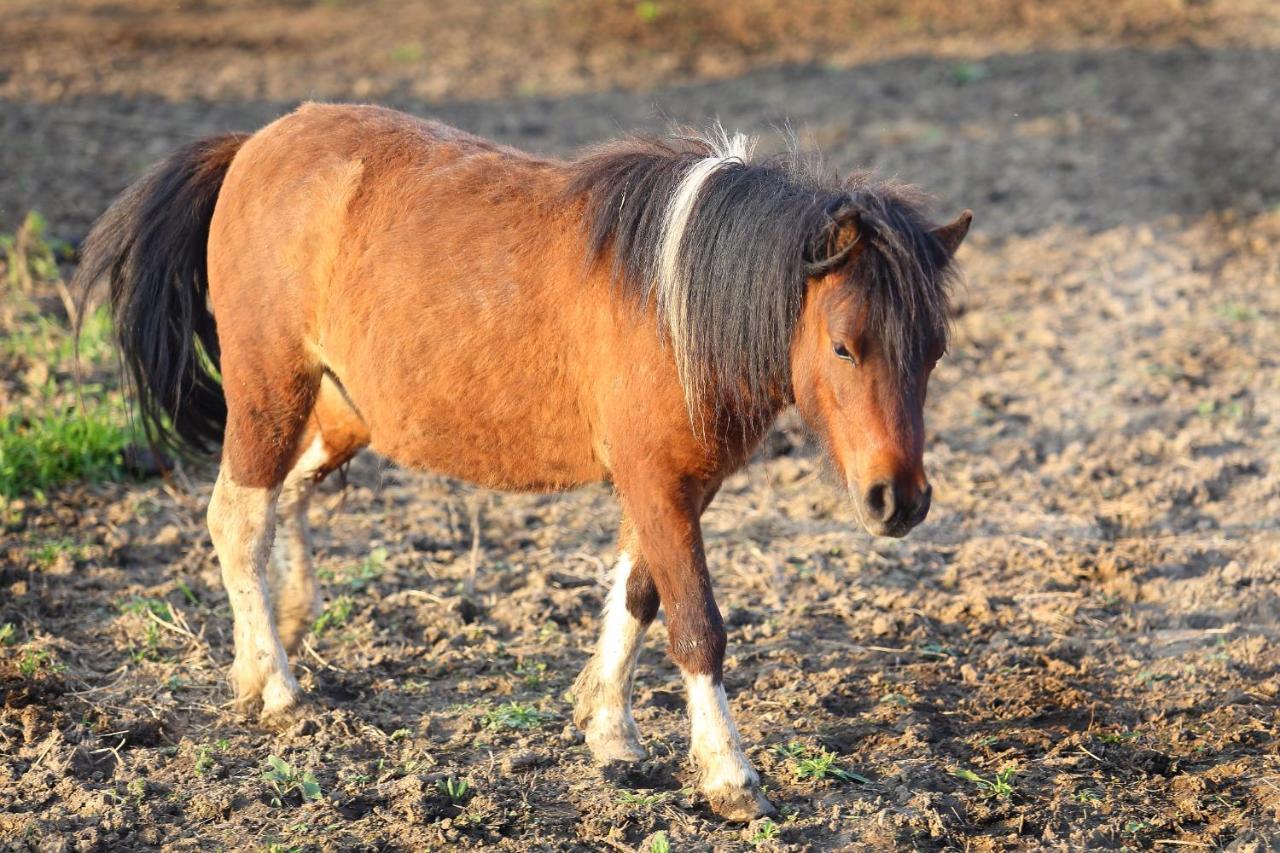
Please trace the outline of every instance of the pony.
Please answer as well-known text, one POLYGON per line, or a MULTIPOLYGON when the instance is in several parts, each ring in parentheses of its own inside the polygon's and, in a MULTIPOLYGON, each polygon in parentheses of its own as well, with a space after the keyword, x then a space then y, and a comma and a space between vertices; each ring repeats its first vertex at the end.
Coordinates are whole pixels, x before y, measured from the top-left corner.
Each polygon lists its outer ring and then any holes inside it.
POLYGON ((757 158, 752 140, 740 134, 633 136, 601 145, 570 161, 533 156, 431 121, 372 106, 307 104, 255 133, 216 136, 184 146, 125 191, 91 228, 76 276, 81 298, 105 279, 125 376, 151 443, 171 453, 222 453, 207 520, 234 616, 234 659, 228 674, 238 708, 268 724, 291 718, 302 699, 288 660, 317 612, 317 587, 310 556, 306 508, 317 483, 366 446, 402 465, 505 490, 563 490, 603 480, 611 483, 621 507, 619 553, 593 654, 574 686, 574 717, 596 762, 636 762, 645 756, 629 702, 642 636, 664 608, 671 653, 687 687, 691 758, 712 811, 741 822, 772 811, 731 718, 722 679, 726 637, 704 553, 699 520, 725 477, 746 463, 779 413, 793 403, 823 444, 867 532, 900 537, 926 518, 932 495, 923 467, 923 410, 930 373, 946 349, 953 256, 970 227, 970 211, 943 227, 931 224, 917 190, 860 173, 841 181, 798 152, 757 158))

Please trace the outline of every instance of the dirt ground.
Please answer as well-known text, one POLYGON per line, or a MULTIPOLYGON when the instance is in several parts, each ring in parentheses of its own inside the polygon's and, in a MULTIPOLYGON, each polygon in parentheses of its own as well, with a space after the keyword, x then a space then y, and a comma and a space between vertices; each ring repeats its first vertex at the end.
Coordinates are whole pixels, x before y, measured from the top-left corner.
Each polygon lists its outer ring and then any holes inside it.
MULTIPOLYGON (((311 516, 328 610, 294 665, 312 701, 307 717, 284 732, 265 731, 229 710, 230 614, 203 519, 210 472, 190 471, 173 481, 73 486, 6 506, 0 552, 0 623, 15 626, 0 648, 0 847, 7 849, 665 849, 1277 849, 1280 845, 1280 491, 1280 27, 1274 5, 1201 2, 1071 4, 1022 3, 1013 26, 981 30, 1009 4, 979 3, 956 25, 900 27, 879 11, 835 60, 824 61, 832 33, 784 21, 763 45, 718 20, 700 19, 722 59, 700 65, 614 8, 598 43, 520 24, 530 4, 481 3, 472 11, 393 18, 386 3, 274 3, 256 18, 247 2, 197 2, 159 15, 156 4, 17 0, 0 33, 0 229, 37 207, 58 235, 74 241, 115 192, 175 144, 206 133, 261 125, 307 96, 374 99, 539 151, 561 153, 630 128, 709 119, 767 135, 786 120, 843 168, 870 166, 921 183, 938 195, 941 215, 974 208, 976 231, 960 255, 968 280, 957 301, 954 344, 931 383, 927 463, 936 494, 929 521, 902 542, 862 535, 799 424, 786 415, 755 464, 728 482, 705 518, 707 549, 730 634, 726 681, 737 722, 781 816, 744 827, 720 823, 693 791, 681 687, 660 624, 648 636, 637 679, 636 714, 651 758, 633 771, 601 778, 571 722, 566 694, 594 639, 618 514, 604 486, 561 496, 498 495, 360 457, 343 483, 327 482, 311 516), (447 34, 483 32, 486 41, 457 47, 447 34), (814 771, 827 754, 845 774, 814 771), (269 781, 269 755, 290 765, 269 781)), ((34 366, 16 358, 0 365, 1 400, 21 399, 34 366)), ((626 13, 663 25, 666 4, 622 4, 626 13)), ((776 4, 756 2, 745 21, 780 20, 776 4)))

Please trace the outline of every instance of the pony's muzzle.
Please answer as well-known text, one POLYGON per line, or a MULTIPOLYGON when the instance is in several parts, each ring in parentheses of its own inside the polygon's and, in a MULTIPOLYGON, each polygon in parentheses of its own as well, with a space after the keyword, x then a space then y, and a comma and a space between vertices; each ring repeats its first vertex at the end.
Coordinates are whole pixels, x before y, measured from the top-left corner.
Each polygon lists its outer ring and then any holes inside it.
POLYGON ((902 537, 926 518, 931 505, 932 487, 926 483, 921 488, 913 484, 883 479, 875 482, 861 494, 859 507, 864 526, 873 535, 893 537, 902 537))

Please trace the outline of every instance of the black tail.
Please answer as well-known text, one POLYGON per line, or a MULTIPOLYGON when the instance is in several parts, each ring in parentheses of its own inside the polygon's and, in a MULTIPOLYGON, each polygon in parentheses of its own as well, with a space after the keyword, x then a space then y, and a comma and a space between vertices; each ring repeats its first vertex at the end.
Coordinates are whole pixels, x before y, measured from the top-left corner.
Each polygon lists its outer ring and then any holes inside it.
POLYGON ((181 455, 207 452, 221 442, 226 420, 226 406, 218 375, 219 353, 215 320, 207 304, 208 284, 206 258, 211 217, 227 170, 247 136, 238 134, 208 138, 183 147, 125 191, 97 221, 83 243, 73 286, 80 302, 78 318, 83 318, 92 287, 101 279, 107 279, 115 334, 122 356, 126 380, 135 399, 140 420, 153 447, 181 455))

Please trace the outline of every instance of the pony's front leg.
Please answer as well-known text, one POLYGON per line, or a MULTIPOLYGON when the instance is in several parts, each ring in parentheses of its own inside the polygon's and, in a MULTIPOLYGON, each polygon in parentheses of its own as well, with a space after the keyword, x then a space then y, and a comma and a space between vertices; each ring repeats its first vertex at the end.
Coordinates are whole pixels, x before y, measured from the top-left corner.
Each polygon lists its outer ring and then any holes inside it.
POLYGON ((234 483, 225 464, 219 473, 208 511, 208 523, 234 616, 235 658, 229 675, 239 709, 246 713, 261 701, 261 720, 270 723, 284 719, 299 701, 300 689, 292 674, 276 628, 267 582, 267 563, 274 533, 275 509, 279 488, 247 487, 234 483))
POLYGON ((595 760, 601 764, 617 761, 641 761, 645 754, 631 710, 631 695, 635 669, 644 635, 656 615, 659 603, 656 589, 635 540, 624 532, 620 539, 620 554, 602 614, 600 635, 594 654, 574 685, 574 722, 583 730, 595 760))
POLYGON ((700 774, 700 788, 717 814, 732 821, 747 821, 775 810, 759 789, 759 777, 742 750, 738 732, 731 718, 722 679, 726 637, 722 619, 714 598, 703 549, 698 518, 706 496, 703 487, 684 482, 663 493, 631 496, 648 505, 633 507, 642 553, 648 564, 666 614, 670 654, 680 668, 687 689, 691 756, 700 774))

